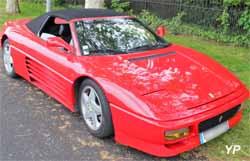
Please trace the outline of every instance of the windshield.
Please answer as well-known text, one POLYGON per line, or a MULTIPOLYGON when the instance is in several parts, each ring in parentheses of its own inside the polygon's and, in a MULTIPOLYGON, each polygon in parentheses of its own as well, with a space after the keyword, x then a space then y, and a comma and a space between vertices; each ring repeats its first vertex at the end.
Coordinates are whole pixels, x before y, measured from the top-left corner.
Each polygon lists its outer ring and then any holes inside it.
POLYGON ((76 32, 78 36, 80 48, 82 51, 83 55, 108 54, 121 54, 130 53, 147 50, 161 48, 168 46, 167 42, 158 36, 136 19, 124 18, 116 18, 114 19, 108 19, 80 21, 75 22, 76 32))

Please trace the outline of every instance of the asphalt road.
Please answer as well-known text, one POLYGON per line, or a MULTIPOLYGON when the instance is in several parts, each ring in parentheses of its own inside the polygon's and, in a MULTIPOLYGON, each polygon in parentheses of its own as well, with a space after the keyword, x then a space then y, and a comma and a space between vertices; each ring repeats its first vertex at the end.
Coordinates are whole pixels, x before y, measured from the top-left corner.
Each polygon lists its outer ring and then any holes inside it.
POLYGON ((194 150, 188 153, 188 155, 183 155, 170 158, 157 158, 128 147, 115 143, 113 138, 102 140, 94 137, 89 134, 79 114, 72 113, 55 100, 21 78, 17 79, 8 78, 3 71, 2 61, 0 61, 0 145, 0 161, 11 160, 69 160, 73 161, 84 160, 115 160, 113 161, 123 160, 127 161, 138 160, 142 161, 145 160, 206 160, 207 158, 199 154, 199 150, 194 150))

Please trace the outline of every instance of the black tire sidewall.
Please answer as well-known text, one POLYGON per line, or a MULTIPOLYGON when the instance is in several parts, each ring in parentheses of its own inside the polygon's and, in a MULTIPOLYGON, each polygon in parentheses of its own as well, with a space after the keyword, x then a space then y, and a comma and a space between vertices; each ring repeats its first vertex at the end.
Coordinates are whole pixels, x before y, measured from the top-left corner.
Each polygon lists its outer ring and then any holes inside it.
POLYGON ((81 100, 81 96, 83 89, 87 86, 94 88, 100 100, 101 105, 102 109, 102 122, 100 128, 96 130, 92 130, 87 124, 84 119, 85 124, 87 127, 90 133, 97 137, 102 138, 108 137, 113 135, 113 126, 112 117, 109 104, 105 95, 103 91, 97 83, 89 79, 87 79, 83 81, 80 87, 80 88, 77 101, 78 101, 78 106, 80 110, 82 117, 84 117, 82 113, 81 100))

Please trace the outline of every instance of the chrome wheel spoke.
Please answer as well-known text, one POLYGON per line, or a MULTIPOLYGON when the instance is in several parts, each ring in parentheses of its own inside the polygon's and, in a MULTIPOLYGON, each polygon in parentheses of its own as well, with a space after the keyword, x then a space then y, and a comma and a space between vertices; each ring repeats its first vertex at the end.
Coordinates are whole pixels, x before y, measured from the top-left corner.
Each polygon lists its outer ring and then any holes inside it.
POLYGON ((98 121, 97 117, 98 117, 94 111, 87 111, 85 116, 87 124, 93 128, 94 129, 98 128, 98 121))
POLYGON ((85 93, 83 93, 82 96, 82 101, 83 103, 87 103, 89 99, 89 96, 85 93))
POLYGON ((7 59, 5 54, 4 53, 3 57, 4 65, 7 61, 7 59))
POLYGON ((92 100, 91 102, 91 106, 94 111, 95 111, 97 115, 99 115, 103 112, 101 111, 101 107, 99 104, 98 106, 96 102, 92 100))
POLYGON ((96 94, 94 90, 95 89, 90 89, 89 98, 91 100, 95 100, 96 96, 96 94))
POLYGON ((86 119, 91 120, 92 120, 93 116, 93 112, 92 112, 88 110, 86 110, 85 115, 86 119))
POLYGON ((12 61, 11 60, 10 56, 6 54, 5 60, 6 64, 11 64, 12 61))
POLYGON ((13 59, 11 55, 9 57, 9 63, 12 64, 13 64, 13 59))
POLYGON ((93 112, 91 112, 90 115, 91 123, 95 129, 97 126, 97 117, 95 113, 93 112))

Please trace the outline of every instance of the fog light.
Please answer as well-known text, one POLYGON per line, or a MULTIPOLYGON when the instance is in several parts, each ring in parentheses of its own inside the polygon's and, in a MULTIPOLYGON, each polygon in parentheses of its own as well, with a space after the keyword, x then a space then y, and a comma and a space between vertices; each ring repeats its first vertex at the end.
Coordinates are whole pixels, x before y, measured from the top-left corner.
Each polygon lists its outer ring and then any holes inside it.
POLYGON ((189 128, 183 128, 181 129, 169 131, 166 131, 165 134, 165 139, 168 140, 174 140, 185 137, 189 135, 189 128))

